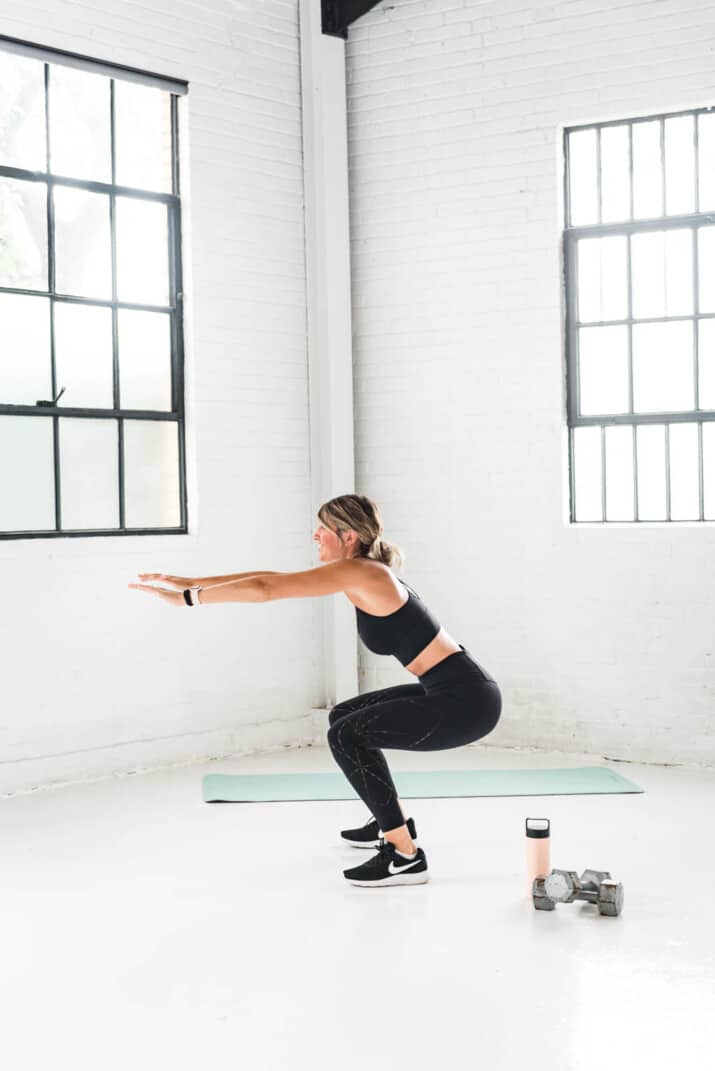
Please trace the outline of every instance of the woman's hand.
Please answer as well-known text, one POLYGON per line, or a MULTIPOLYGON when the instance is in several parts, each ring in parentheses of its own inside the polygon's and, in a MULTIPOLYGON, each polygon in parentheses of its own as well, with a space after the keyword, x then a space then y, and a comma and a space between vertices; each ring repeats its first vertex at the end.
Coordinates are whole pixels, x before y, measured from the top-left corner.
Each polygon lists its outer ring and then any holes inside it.
POLYGON ((181 590, 175 591, 161 587, 148 584, 130 584, 127 586, 131 589, 146 591, 157 595, 165 601, 175 606, 184 606, 186 605, 183 595, 184 588, 190 586, 190 582, 185 578, 171 577, 167 577, 162 574, 138 574, 139 578, 146 579, 154 578, 157 579, 162 579, 166 582, 172 581, 174 582, 183 581, 181 590))
POLYGON ((160 581, 164 584, 174 589, 182 591, 198 583, 195 578, 176 576, 166 574, 150 573, 138 573, 137 575, 141 581, 160 581))

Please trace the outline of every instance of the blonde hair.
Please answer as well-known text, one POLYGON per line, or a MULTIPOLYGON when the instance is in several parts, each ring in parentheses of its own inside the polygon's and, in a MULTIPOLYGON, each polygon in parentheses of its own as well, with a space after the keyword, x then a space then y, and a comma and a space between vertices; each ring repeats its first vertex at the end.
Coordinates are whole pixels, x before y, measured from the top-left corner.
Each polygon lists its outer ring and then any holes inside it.
POLYGON ((405 554, 397 544, 380 538, 383 531, 383 526, 379 508, 375 502, 366 496, 353 494, 349 494, 336 497, 324 503, 318 510, 318 517, 325 525, 335 531, 342 543, 343 533, 352 530, 356 532, 359 542, 359 548, 356 557, 364 557, 379 561, 391 567, 402 568, 406 559, 405 554))

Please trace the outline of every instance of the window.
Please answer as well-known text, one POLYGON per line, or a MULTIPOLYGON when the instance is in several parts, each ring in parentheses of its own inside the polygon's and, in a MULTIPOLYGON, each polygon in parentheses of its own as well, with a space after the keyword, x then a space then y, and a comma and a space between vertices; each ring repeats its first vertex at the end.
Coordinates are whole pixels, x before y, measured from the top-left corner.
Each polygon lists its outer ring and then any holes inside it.
POLYGON ((0 37, 0 319, 0 538, 19 538, 176 533, 186 532, 180 205, 177 132, 178 96, 186 92, 186 84, 0 37))
POLYGON ((662 522, 715 520, 715 111, 706 109, 565 130, 566 224, 564 238, 567 332, 567 407, 570 443, 571 520, 577 522, 662 522))

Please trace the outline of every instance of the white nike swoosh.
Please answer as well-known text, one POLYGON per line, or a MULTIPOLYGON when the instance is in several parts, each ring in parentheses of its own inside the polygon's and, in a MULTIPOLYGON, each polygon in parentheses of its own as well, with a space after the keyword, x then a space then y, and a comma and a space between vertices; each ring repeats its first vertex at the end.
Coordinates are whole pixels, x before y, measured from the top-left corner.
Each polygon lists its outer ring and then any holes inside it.
POLYGON ((394 874, 402 872, 408 867, 415 864, 418 860, 417 856, 414 860, 405 860, 402 865, 397 865, 393 862, 390 862, 388 866, 388 870, 390 874, 394 874))

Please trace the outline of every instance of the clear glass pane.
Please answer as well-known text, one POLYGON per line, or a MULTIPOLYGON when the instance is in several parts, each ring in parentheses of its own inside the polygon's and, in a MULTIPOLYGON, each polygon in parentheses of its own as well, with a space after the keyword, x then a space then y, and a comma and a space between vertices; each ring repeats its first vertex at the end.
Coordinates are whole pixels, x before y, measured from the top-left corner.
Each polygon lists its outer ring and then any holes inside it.
POLYGON ((577 295, 578 321, 583 323, 601 320, 602 301, 601 292, 601 264, 600 239, 582 239, 577 242, 577 276, 578 280, 577 295))
POLYGON ((569 161, 571 226, 579 226, 598 222, 598 204, 596 130, 577 131, 569 135, 569 161))
POLYGON ((166 205, 130 198, 118 197, 116 201, 117 249, 117 284, 119 301, 150 305, 167 305, 169 301, 168 252, 168 223, 166 205))
POLYGON ((632 305, 634 318, 644 318, 665 316, 665 237, 663 231, 634 234, 631 239, 632 305))
POLYGON ((1 293, 0 298, 0 404, 34 405, 37 400, 51 399, 51 361, 50 336, 49 299, 24 295, 1 293))
POLYGON ((172 192, 172 159, 170 94, 161 90, 120 80, 115 82, 116 181, 121 185, 168 193, 172 192))
POLYGON ((695 210, 695 158, 694 137, 695 127, 693 115, 687 115, 665 119, 664 124, 666 214, 673 215, 690 213, 695 210))
POLYGON ((628 412, 628 328, 624 326, 603 327, 581 328, 579 332, 579 363, 580 415, 594 415, 628 412))
POLYGON ((0 179, 0 287, 48 291, 47 188, 45 184, 4 178, 0 179))
POLYGON ((606 521, 631 521, 635 520, 634 511, 634 455, 633 428, 629 426, 617 426, 605 428, 606 476, 606 521))
POLYGON ((55 508, 53 446, 53 421, 45 417, 0 415, 0 531, 7 532, 55 530, 55 508))
POLYGON ((50 64, 49 95, 50 170, 54 174, 89 180, 111 182, 111 126, 110 81, 108 77, 60 65, 50 64))
POLYGON ((700 320, 699 327, 699 408, 715 410, 715 320, 700 320))
POLYGON ((715 520, 715 422, 705 422, 702 427, 703 465, 704 515, 705 520, 715 520))
POLYGON ((634 387, 634 412, 664 412, 694 409, 694 353, 692 321, 634 325, 632 338, 634 387))
POLYGON ((112 294, 110 217, 109 215, 109 196, 77 189, 56 187, 54 191, 56 284, 57 292, 69 295, 111 300, 112 294))
POLYGON ((3 51, 0 55, 0 141, 0 165, 35 171, 44 171, 46 167, 44 64, 40 61, 14 55, 3 51))
POLYGON ((633 173, 634 195, 634 218, 653 218, 663 215, 663 201, 660 134, 660 120, 637 122, 633 124, 633 173))
POLYGON ((55 302, 55 343, 56 377, 58 392, 63 387, 67 388, 57 404, 68 407, 113 408, 113 362, 112 317, 111 309, 95 306, 78 305, 62 302, 55 302))
POLYGON ((633 311, 635 319, 665 316, 692 315, 693 309, 693 271, 692 230, 684 228, 679 228, 667 232, 659 231, 632 235, 631 243, 633 294, 633 311))
POLYGON ((602 222, 612 222, 630 219, 630 174, 629 151, 629 126, 626 124, 601 128, 601 178, 602 222))
POLYGON ((693 315, 693 230, 680 228, 665 232, 665 308, 667 316, 693 315))
POLYGON ((672 424, 669 429, 671 520, 698 520, 700 515, 699 494, 699 464, 698 425, 694 424, 672 424))
POLYGON ((601 431, 600 427, 578 427, 573 430, 574 457, 575 521, 602 521, 602 474, 601 431))
POLYGON ((601 239, 602 307, 603 320, 625 319, 628 315, 627 274, 627 238, 623 236, 613 236, 601 239))
POLYGON ((666 520, 665 427, 661 425, 643 425, 636 428, 637 454, 638 520, 666 520))
POLYGON ((130 528, 163 528, 179 527, 181 522, 179 479, 178 424, 173 421, 157 421, 125 420, 124 425, 124 442, 126 509, 126 525, 130 528))
POLYGON ((698 159, 699 181, 699 211, 712 211, 715 207, 715 113, 698 115, 698 159))
POLYGON ((699 296, 699 312, 704 313, 715 312, 715 227, 705 226, 698 230, 699 296))
POLYGON ((577 262, 578 266, 578 316, 580 322, 625 319, 627 314, 627 240, 623 235, 603 238, 583 239, 578 242, 577 262))
POLYGON ((61 522, 63 530, 105 529, 119 528, 118 425, 115 419, 60 418, 59 426, 60 478, 61 500, 61 522))
POLYGON ((171 410, 171 368, 170 319, 168 314, 119 309, 118 318, 120 385, 120 404, 123 409, 134 409, 171 410))

